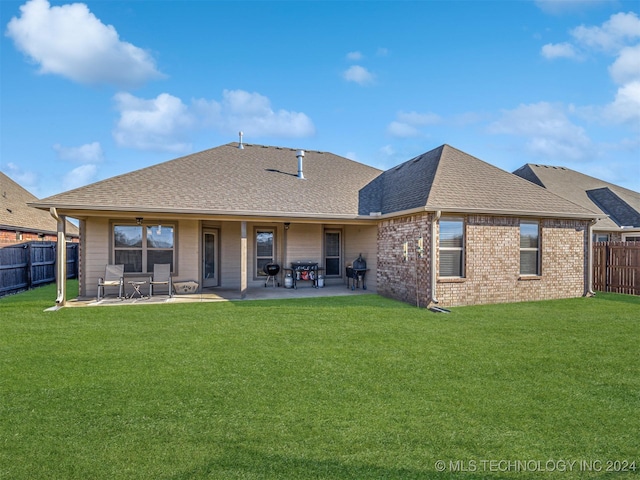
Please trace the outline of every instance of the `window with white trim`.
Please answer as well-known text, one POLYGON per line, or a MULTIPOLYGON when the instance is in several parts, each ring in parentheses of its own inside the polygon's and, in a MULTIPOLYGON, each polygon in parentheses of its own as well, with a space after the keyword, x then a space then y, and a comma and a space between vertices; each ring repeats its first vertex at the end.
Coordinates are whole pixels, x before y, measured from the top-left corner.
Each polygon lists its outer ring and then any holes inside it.
POLYGON ((131 225, 122 224, 113 226, 113 258, 115 264, 124 264, 124 273, 153 273, 154 264, 171 264, 171 272, 174 272, 175 238, 175 227, 171 225, 131 225))
POLYGON ((520 275, 540 275, 539 235, 539 222, 521 221, 520 226, 520 275))
POLYGON ((255 258, 256 276, 267 276, 263 269, 265 265, 275 263, 275 229, 271 228, 259 228, 255 230, 255 258))
POLYGON ((441 219, 439 222, 439 271, 438 273, 440 277, 464 277, 464 223, 463 219, 441 219))
POLYGON ((598 233, 594 233, 593 236, 593 241, 596 242, 608 242, 609 240, 609 234, 598 233))

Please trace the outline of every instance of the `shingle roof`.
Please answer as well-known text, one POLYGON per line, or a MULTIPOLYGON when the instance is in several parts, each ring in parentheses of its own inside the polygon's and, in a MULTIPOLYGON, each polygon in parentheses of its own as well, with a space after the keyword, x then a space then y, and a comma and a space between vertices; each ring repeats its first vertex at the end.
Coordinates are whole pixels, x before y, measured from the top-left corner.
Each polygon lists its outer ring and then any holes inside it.
POLYGON ((306 151, 304 159, 304 180, 297 178, 296 149, 245 144, 245 149, 239 149, 236 143, 231 143, 115 177, 35 202, 40 209, 52 206, 67 210, 142 211, 230 215, 338 218, 368 216, 373 212, 390 214, 418 208, 434 210, 522 215, 595 217, 598 210, 583 207, 517 176, 500 169, 447 145, 442 146, 412 159, 385 172, 326 152, 306 151))
POLYGON ((306 151, 303 162, 304 180, 297 178, 298 162, 295 149, 247 144, 240 150, 234 142, 115 177, 41 200, 37 205, 44 207, 51 205, 69 209, 136 211, 148 211, 240 215, 336 217, 350 216, 355 218, 358 214, 358 190, 382 173, 378 169, 326 152, 306 151))
POLYGON ((581 216, 592 219, 598 212, 594 209, 589 209, 567 200, 525 180, 447 145, 435 149, 416 157, 385 172, 361 191, 361 214, 366 215, 372 212, 390 213, 424 207, 430 210, 438 210, 464 212, 477 212, 549 216, 581 216))
MULTIPOLYGON (((27 203, 33 202, 38 200, 36 197, 6 175, 0 171, 0 228, 25 232, 44 233, 55 233, 57 230, 57 222, 51 216, 48 211, 44 211, 28 206, 27 203)), ((78 236, 78 228, 74 225, 68 222, 67 225, 67 234, 73 236, 78 236)))
POLYGON ((601 212, 609 216, 598 221, 593 228, 600 230, 617 230, 622 226, 640 227, 640 193, 618 186, 564 167, 560 167, 535 164, 526 164, 514 172, 514 174, 544 187, 550 191, 584 207, 601 212))

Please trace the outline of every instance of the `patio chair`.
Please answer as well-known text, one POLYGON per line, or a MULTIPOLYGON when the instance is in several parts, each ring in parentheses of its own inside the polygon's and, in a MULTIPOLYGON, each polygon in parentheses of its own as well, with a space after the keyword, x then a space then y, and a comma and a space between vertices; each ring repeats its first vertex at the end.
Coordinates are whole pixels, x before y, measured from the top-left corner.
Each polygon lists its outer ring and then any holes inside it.
POLYGON ((149 280, 149 297, 151 298, 153 294, 153 290, 154 286, 159 285, 166 285, 168 288, 168 294, 171 298, 173 294, 173 289, 171 273, 171 264, 154 264, 154 269, 153 276, 149 280))
POLYGON ((100 301, 105 294, 105 287, 110 286, 119 286, 118 298, 123 300, 124 280, 123 276, 124 272, 124 264, 119 265, 106 265, 104 277, 100 277, 98 280, 97 300, 100 301))

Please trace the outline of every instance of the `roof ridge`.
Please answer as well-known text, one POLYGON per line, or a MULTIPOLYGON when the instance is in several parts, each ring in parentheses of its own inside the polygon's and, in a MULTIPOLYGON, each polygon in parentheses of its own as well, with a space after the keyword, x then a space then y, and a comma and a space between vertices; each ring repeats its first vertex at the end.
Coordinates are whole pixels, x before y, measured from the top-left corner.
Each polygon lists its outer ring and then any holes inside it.
POLYGON ((447 144, 443 144, 438 147, 430 151, 433 152, 439 150, 439 153, 436 158, 436 162, 434 174, 425 199, 425 205, 429 203, 429 198, 432 193, 434 185, 437 185, 437 182, 440 175, 439 174, 441 162, 446 148, 452 149, 453 147, 447 144))
POLYGON ((622 190, 639 195, 640 193, 622 186, 601 179, 584 173, 574 169, 568 167, 560 166, 553 166, 538 164, 526 164, 528 165, 532 165, 536 167, 554 168, 565 171, 569 173, 576 174, 602 184, 604 186, 613 187, 613 188, 622 190))

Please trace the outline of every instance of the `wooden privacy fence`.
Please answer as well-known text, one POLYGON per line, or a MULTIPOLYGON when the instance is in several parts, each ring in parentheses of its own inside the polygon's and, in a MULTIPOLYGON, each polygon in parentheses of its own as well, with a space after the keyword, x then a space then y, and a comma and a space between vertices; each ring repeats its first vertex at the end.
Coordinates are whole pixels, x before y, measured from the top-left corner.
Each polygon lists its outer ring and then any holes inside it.
MULTIPOLYGON (((57 242, 28 242, 26 243, 0 248, 0 297, 7 294, 29 289, 35 286, 54 282, 56 278, 57 242)), ((77 278, 78 264, 78 243, 67 243, 67 278, 77 278)))
POLYGON ((599 242, 594 244, 593 273, 594 290, 635 295, 640 295, 640 242, 599 242))

